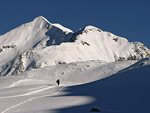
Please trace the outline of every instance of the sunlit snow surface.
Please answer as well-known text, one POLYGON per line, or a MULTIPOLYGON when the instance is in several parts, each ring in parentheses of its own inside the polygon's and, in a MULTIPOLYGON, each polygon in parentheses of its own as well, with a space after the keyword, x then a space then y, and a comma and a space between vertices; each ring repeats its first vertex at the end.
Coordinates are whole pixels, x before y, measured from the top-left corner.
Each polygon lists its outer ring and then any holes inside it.
MULTIPOLYGON (((97 61, 88 61, 86 62, 74 63, 58 65, 56 66, 51 66, 39 69, 26 72, 25 72, 18 76, 15 76, 1 77, 0 82, 0 112, 3 113, 34 113, 32 112, 41 113, 45 113, 62 112, 60 111, 56 111, 60 109, 73 107, 78 106, 88 105, 93 103, 98 100, 92 95, 89 94, 94 93, 100 96, 101 92, 96 90, 94 91, 96 92, 90 91, 95 89, 95 87, 89 87, 88 90, 83 87, 87 85, 83 85, 81 84, 97 83, 96 81, 111 75, 116 72, 125 68, 134 63, 130 61, 126 62, 126 61, 122 62, 108 63, 97 61), (74 86, 77 94, 72 94, 75 92, 70 92, 70 88, 72 89, 71 85, 72 86, 74 86), (60 86, 57 86, 55 82, 58 79, 60 79, 60 86), (79 92, 76 88, 77 87, 81 87, 77 85, 82 85, 80 86, 84 88, 83 89, 79 88, 79 92), (88 94, 86 95, 81 94, 84 92, 88 94)), ((81 110, 78 111, 81 112, 84 110, 88 112, 90 108, 82 109, 81 110)), ((99 107, 101 108, 100 104, 99 107)), ((95 106, 90 106, 93 107, 95 106)))
POLYGON ((22 25, 5 34, 0 36, 0 113, 89 113, 92 108, 100 109, 104 113, 150 113, 149 107, 150 97, 149 99, 150 91, 149 75, 150 71, 150 58, 142 59, 150 56, 150 50, 141 43, 139 42, 130 42, 126 39, 115 35, 111 33, 103 31, 100 29, 93 26, 87 26, 75 32, 58 24, 53 24, 43 17, 41 16, 36 18, 31 22, 22 25), (56 81, 58 78, 60 81, 60 86, 57 86, 56 81))
POLYGON ((150 76, 149 77, 150 69, 150 59, 145 59, 137 63, 129 61, 119 62, 106 63, 97 61, 92 61, 76 63, 66 64, 48 67, 41 69, 34 70, 23 73, 22 72, 22 76, 9 76, 1 77, 0 82, 0 112, 3 113, 90 113, 91 108, 95 108, 100 109, 102 113, 150 113, 149 107, 150 83, 149 84, 150 76), (55 82, 59 78, 61 82, 59 87, 55 82))
POLYGON ((138 60, 150 56, 150 50, 141 43, 139 42, 130 42, 126 39, 115 35, 109 32, 102 31, 102 30, 93 26, 87 26, 75 32, 67 28, 66 28, 59 24, 51 24, 48 20, 41 16, 36 18, 31 22, 22 25, 16 28, 5 34, 0 36, 0 75, 2 76, 11 75, 15 75, 22 72, 27 71, 34 68, 40 68, 59 64, 84 61, 97 60, 108 62, 120 61, 129 60, 138 60))

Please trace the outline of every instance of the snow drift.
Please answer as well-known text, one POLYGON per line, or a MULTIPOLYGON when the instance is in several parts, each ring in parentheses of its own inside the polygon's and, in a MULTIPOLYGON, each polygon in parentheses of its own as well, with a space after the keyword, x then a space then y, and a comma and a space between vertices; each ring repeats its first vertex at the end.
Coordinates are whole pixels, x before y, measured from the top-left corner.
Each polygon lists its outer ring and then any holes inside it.
POLYGON ((24 24, 13 30, 1 36, 0 37, 0 75, 12 75, 32 69, 44 67, 59 64, 74 62, 94 60, 101 60, 107 62, 119 61, 128 60, 138 60, 150 56, 150 50, 141 43, 139 42, 130 42, 126 39, 115 35, 111 33, 103 31, 93 26, 88 26, 75 32, 58 24, 51 24, 48 20, 41 16, 36 18, 31 22, 24 24))

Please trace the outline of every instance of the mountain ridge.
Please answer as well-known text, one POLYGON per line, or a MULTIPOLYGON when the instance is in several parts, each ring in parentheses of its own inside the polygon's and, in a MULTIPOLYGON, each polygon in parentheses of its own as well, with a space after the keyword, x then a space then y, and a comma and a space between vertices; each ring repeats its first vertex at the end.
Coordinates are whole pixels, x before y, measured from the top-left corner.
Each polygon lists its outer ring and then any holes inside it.
POLYGON ((67 28, 66 28, 59 24, 54 24, 50 23, 47 19, 40 15, 31 22, 24 24, 16 28, 5 34, 0 36, 0 58, 1 56, 0 63, 0 75, 12 75, 29 70, 35 68, 42 68, 42 67, 54 65, 66 63, 76 62, 92 60, 101 60, 106 62, 110 62, 128 60, 139 60, 150 56, 150 50, 141 43, 139 42, 130 42, 126 39, 115 35, 109 32, 103 31, 100 29, 90 25, 78 30, 79 31, 75 32, 67 28))

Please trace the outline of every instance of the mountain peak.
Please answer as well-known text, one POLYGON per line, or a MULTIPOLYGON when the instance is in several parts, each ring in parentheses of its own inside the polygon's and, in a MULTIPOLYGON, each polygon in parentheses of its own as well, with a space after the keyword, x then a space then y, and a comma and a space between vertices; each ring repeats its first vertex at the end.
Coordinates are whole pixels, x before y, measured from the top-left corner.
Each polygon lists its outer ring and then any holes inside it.
POLYGON ((87 25, 89 26, 86 26, 82 29, 87 30, 91 30, 100 29, 96 27, 91 25, 87 25))
POLYGON ((43 21, 49 24, 51 24, 46 18, 42 16, 40 16, 36 17, 33 21, 36 23, 39 22, 43 22, 43 21))
POLYGON ((138 60, 146 57, 150 57, 150 50, 141 43, 136 42, 134 43, 129 42, 127 39, 120 37, 108 32, 103 31, 98 28, 91 25, 86 26, 76 32, 72 32, 70 29, 66 28, 59 24, 55 24, 51 23, 43 16, 38 16, 40 17, 35 18, 31 23, 24 24, 17 28, 4 35, 0 36, 0 71, 1 75, 6 75, 10 74, 10 75, 28 70, 32 68, 37 68, 54 65, 64 63, 93 60, 100 60, 108 62, 128 60, 138 60))
POLYGON ((80 29, 75 33, 78 34, 87 33, 90 32, 95 32, 96 31, 101 32, 102 30, 94 26, 90 25, 87 25, 89 26, 86 26, 80 29))

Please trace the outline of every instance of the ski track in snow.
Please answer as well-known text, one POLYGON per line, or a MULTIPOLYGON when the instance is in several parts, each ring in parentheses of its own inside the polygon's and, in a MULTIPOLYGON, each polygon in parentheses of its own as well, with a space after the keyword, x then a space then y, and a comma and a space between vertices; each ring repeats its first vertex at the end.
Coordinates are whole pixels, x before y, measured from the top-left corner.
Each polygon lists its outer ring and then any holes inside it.
MULTIPOLYGON (((45 97, 50 96, 56 95, 57 94, 61 92, 64 88, 63 86, 59 91, 49 95, 44 95, 37 97, 30 98, 22 102, 12 106, 1 112, 1 113, 5 113, 14 108, 26 103, 36 99, 45 97)), ((26 93, 22 95, 18 95, 19 96, 26 96, 30 95, 41 92, 45 90, 47 90, 51 88, 55 87, 57 86, 50 86, 48 87, 47 87, 43 89, 38 90, 27 93, 26 93)), ((10 98, 17 97, 17 95, 15 95, 16 96, 4 97, 5 98, 10 98)))
POLYGON ((11 96, 1 97, 0 98, 0 99, 5 98, 11 98, 25 96, 32 95, 43 91, 54 87, 56 86, 50 86, 45 88, 39 89, 41 88, 40 86, 38 90, 37 90, 29 92, 24 94, 11 96))

